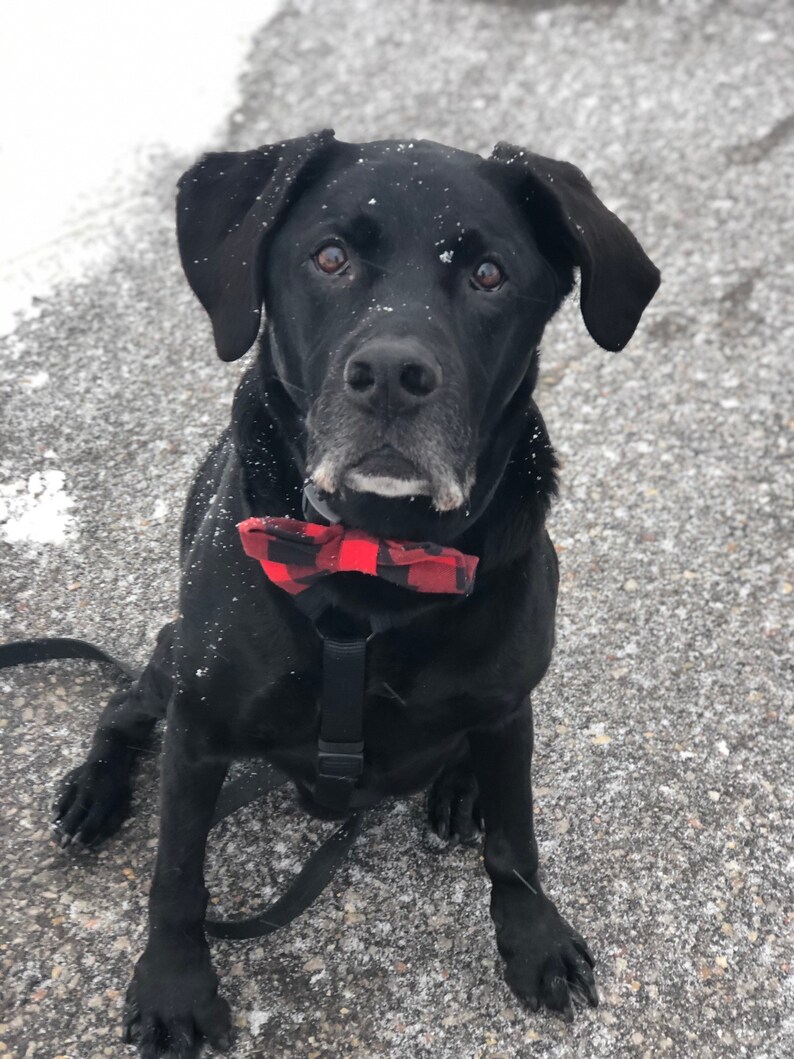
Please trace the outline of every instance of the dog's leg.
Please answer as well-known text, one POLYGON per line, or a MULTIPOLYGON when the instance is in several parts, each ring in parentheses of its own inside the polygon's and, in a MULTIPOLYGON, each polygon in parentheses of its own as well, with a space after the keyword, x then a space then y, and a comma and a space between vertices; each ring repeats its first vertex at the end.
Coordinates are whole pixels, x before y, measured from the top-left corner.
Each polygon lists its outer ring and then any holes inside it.
POLYGON ((538 879, 538 853, 534 830, 530 771, 534 739, 530 698, 512 721, 498 729, 473 733, 470 738, 475 773, 478 779, 485 826, 485 867, 492 881, 491 913, 496 927, 498 948, 506 963, 505 977, 512 990, 535 1011, 543 1004, 570 1019, 573 1015, 572 997, 583 998, 594 1007, 598 1002, 593 973, 594 961, 583 939, 570 927, 544 892, 538 879))
POLYGON ((479 840, 482 830, 482 817, 477 780, 474 776, 470 754, 467 746, 460 758, 445 766, 429 788, 427 808, 429 825, 440 841, 438 849, 451 848, 458 844, 473 845, 479 840))
POLYGON ((128 992, 124 1019, 127 1041, 137 1044, 144 1059, 174 1054, 183 1059, 194 1059, 204 1038, 220 1049, 228 1045, 230 1018, 228 1004, 217 994, 217 982, 203 928, 208 895, 202 878, 207 835, 228 762, 200 755, 193 742, 195 722, 189 716, 199 705, 188 692, 179 691, 169 709, 162 773, 160 835, 155 873, 149 901, 149 934, 146 947, 137 965, 128 992))
POLYGON ((114 693, 102 713, 86 761, 68 773, 61 782, 54 806, 54 838, 63 848, 73 842, 83 846, 96 845, 111 835, 119 828, 129 812, 134 767, 141 752, 145 750, 156 721, 164 716, 172 688, 171 659, 174 625, 169 623, 161 631, 151 659, 141 676, 129 686, 114 693))

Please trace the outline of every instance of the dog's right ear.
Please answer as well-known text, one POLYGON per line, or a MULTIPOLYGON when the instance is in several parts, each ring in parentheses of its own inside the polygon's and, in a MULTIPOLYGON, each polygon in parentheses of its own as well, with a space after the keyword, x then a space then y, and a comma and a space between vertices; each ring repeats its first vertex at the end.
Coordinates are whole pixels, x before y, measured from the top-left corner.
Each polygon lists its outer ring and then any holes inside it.
POLYGON ((177 199, 177 232, 181 261, 189 284, 211 318, 218 355, 225 361, 237 360, 255 343, 261 320, 263 285, 263 244, 298 191, 308 163, 333 141, 333 130, 326 130, 246 152, 208 153, 179 179, 177 199))

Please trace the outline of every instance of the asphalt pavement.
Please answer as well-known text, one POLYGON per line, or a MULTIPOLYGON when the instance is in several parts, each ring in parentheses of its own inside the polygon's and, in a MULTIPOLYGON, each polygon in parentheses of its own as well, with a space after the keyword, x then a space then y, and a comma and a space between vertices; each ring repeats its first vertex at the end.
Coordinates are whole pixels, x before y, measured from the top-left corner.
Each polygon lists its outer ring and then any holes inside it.
MULTIPOLYGON (((792 981, 792 431, 794 427, 791 174, 794 162, 791 4, 786 0, 553 3, 303 0, 289 3, 253 40, 239 109, 228 118, 227 145, 246 148, 331 124, 341 138, 424 137, 483 152, 502 138, 578 164, 663 270, 663 285, 627 351, 613 356, 592 345, 573 298, 547 331, 538 399, 564 466, 550 530, 560 552, 562 580, 556 661, 537 694, 537 820, 546 885, 597 956, 602 1005, 567 1025, 549 1015, 525 1013, 501 980, 479 850, 434 853, 425 832, 421 797, 375 809, 346 867, 307 916, 263 943, 212 942, 214 958, 236 1018, 235 1056, 599 1059, 603 1057, 782 1059, 793 1054, 792 981)), ((178 525, 185 490, 203 451, 226 419, 237 370, 216 360, 207 321, 180 273, 173 232, 173 183, 193 159, 160 156, 111 233, 115 254, 91 275, 64 284, 0 346, 0 626, 2 638, 76 633, 141 664, 175 603, 178 525)), ((80 761, 111 683, 97 666, 62 663, 0 673, 2 1059, 95 1059, 133 1054, 118 1038, 123 991, 142 945, 156 834, 156 758, 146 760, 131 820, 99 855, 64 855, 50 845, 48 803, 59 775, 80 761)), ((242 912, 274 893, 326 831, 281 794, 225 824, 212 842, 207 878, 219 912, 242 912)))

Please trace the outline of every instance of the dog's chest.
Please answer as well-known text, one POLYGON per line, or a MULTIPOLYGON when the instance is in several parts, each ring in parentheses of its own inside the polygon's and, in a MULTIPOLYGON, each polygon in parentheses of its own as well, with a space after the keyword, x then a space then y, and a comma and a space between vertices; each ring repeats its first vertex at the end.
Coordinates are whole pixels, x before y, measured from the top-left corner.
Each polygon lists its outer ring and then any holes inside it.
MULTIPOLYGON (((373 664, 367 666, 363 701, 360 708, 363 729, 371 747, 382 747, 384 752, 404 742, 425 743, 433 731, 447 736, 461 727, 460 716, 453 703, 462 689, 444 680, 438 669, 430 666, 414 671, 407 665, 402 671, 373 664)), ((317 667, 291 669, 274 682, 266 681, 241 707, 235 726, 238 736, 268 746, 286 746, 319 736, 324 706, 322 671, 317 667)))
MULTIPOLYGON (((507 709, 507 698, 478 694, 477 673, 454 664, 444 654, 413 661, 391 649, 374 649, 368 658, 362 716, 366 784, 392 794, 416 788, 473 726, 496 722, 507 709)), ((262 672, 259 686, 239 695, 235 708, 217 717, 215 744, 235 756, 266 756, 298 779, 310 783, 314 778, 323 711, 322 673, 316 657, 307 667, 295 662, 275 679, 262 672)))

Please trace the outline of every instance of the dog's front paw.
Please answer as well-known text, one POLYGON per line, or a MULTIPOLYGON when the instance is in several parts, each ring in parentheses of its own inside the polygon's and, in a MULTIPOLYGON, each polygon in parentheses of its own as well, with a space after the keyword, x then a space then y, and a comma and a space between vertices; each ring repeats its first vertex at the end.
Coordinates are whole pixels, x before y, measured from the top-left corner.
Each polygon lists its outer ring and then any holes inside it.
POLYGON ((554 904, 539 890, 530 900, 522 900, 523 910, 518 919, 515 905, 502 917, 496 916, 498 945, 505 962, 505 978, 512 991, 535 1012, 542 1006, 559 1013, 568 1021, 573 1021, 573 1001, 583 1001, 593 1007, 598 1005, 598 997, 593 970, 595 962, 586 943, 558 912, 554 904))
POLYGON ((480 839, 482 830, 482 816, 479 797, 479 789, 470 765, 467 761, 444 770, 436 779, 429 790, 427 808, 429 825, 436 838, 435 848, 444 849, 460 844, 473 845, 480 839))
POLYGON ((66 774, 62 781, 54 805, 53 839, 62 848, 72 843, 84 846, 95 846, 116 832, 129 813, 131 798, 130 770, 126 760, 119 760, 113 755, 97 762, 89 760, 66 774))
POLYGON ((226 1051, 231 1043, 231 1022, 229 1005, 217 992, 218 981, 210 962, 208 951, 202 951, 189 958, 187 954, 160 956, 147 950, 138 962, 127 993, 124 1017, 124 1035, 127 1042, 138 1046, 142 1059, 155 1059, 167 1055, 176 1059, 196 1059, 206 1040, 217 1050, 226 1051))

